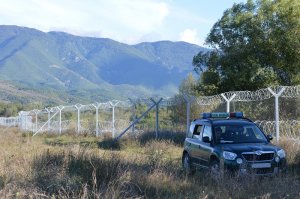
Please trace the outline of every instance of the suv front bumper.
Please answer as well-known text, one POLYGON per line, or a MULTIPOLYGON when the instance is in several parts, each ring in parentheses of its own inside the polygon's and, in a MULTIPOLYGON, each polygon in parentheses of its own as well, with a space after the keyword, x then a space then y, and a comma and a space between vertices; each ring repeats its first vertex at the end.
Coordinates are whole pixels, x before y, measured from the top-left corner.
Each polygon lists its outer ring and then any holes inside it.
POLYGON ((243 174, 262 175, 271 175, 280 173, 284 171, 285 171, 286 165, 286 160, 285 158, 280 160, 278 163, 273 160, 269 161, 254 161, 250 162, 244 160, 242 164, 238 164, 236 161, 224 160, 223 164, 224 171, 230 172, 232 173, 243 174))

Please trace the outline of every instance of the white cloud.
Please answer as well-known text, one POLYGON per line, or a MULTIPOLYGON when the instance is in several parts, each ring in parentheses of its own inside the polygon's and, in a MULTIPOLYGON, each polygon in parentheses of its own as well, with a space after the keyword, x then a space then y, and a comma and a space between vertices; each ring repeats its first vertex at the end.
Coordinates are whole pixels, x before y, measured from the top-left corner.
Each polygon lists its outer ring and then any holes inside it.
POLYGON ((210 18, 200 12, 202 3, 199 1, 194 0, 189 3, 177 3, 180 1, 168 0, 25 0, 0 0, 0 24, 25 26, 38 29, 44 31, 62 31, 81 36, 104 37, 131 44, 147 41, 168 40, 176 41, 180 40, 201 45, 203 45, 203 41, 213 22, 210 18), (199 7, 200 10, 190 9, 199 7))
POLYGON ((164 20, 169 13, 169 9, 168 4, 160 0, 101 0, 87 0, 83 1, 75 0, 6 0, 0 0, 0 24, 11 24, 32 27, 45 31, 56 30, 67 31, 71 33, 79 35, 96 36, 109 37, 121 41, 134 41, 133 37, 140 37, 154 31, 159 27, 163 26, 164 20))
POLYGON ((198 37, 198 33, 196 29, 185 29, 184 31, 180 33, 180 40, 183 41, 190 43, 201 45, 203 45, 204 42, 198 37))

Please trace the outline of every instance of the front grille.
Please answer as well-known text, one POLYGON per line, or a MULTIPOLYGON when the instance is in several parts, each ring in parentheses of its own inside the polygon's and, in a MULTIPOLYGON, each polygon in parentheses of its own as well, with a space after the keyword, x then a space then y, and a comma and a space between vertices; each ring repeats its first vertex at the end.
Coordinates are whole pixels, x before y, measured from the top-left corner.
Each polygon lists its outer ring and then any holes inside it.
POLYGON ((274 156, 274 152, 270 153, 263 153, 260 155, 258 155, 254 153, 245 153, 241 155, 248 161, 263 161, 272 160, 274 156))

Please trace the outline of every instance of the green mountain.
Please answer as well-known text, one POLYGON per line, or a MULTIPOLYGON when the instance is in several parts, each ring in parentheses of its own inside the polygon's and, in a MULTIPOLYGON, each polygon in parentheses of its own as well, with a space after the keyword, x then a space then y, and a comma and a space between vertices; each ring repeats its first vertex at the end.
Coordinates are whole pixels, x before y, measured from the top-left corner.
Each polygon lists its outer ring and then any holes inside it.
POLYGON ((192 72, 192 58, 200 51, 206 51, 207 49, 195 45, 182 42, 176 42, 164 41, 149 43, 142 43, 135 45, 128 45, 110 39, 100 38, 80 37, 61 32, 42 32, 35 29, 15 26, 0 26, 0 79, 7 84, 37 92, 61 93, 55 101, 64 101, 67 99, 73 99, 65 101, 70 103, 83 100, 91 101, 98 100, 116 98, 138 97, 156 94, 165 96, 174 94, 177 90, 178 85, 188 72, 192 72), (59 97, 64 95, 64 99, 59 97))

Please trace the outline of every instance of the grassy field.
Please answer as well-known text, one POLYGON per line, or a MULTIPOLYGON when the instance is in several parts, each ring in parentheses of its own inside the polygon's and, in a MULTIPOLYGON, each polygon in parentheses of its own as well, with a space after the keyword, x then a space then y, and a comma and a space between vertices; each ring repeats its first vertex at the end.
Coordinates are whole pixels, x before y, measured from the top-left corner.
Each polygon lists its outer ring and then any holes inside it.
POLYGON ((186 176, 182 170, 181 165, 182 142, 185 135, 181 133, 162 133, 161 139, 155 140, 152 133, 146 133, 135 139, 124 139, 120 142, 112 144, 111 139, 104 136, 100 138, 68 135, 61 136, 49 135, 41 135, 34 137, 20 132, 16 129, 0 129, 0 198, 300 198, 300 146, 284 139, 281 144, 288 153, 288 172, 281 176, 269 178, 247 178, 214 180, 204 171, 199 171, 193 176, 186 176))

